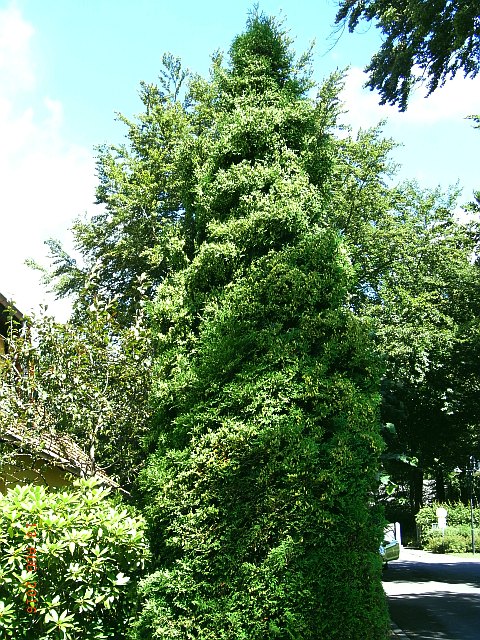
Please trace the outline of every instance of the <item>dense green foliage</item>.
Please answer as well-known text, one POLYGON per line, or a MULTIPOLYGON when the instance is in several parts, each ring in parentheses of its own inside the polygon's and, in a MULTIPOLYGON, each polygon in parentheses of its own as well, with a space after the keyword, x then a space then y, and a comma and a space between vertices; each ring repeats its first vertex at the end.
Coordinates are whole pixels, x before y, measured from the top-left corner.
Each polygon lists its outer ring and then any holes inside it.
POLYGON ((475 398, 480 382, 479 372, 473 362, 474 355, 473 344, 479 315, 478 280, 478 265, 472 263, 472 256, 478 244, 478 224, 460 224, 455 220, 453 199, 444 200, 437 194, 406 191, 394 226, 385 218, 380 227, 380 234, 386 221, 386 242, 379 242, 376 253, 384 253, 389 245, 393 255, 386 261, 376 299, 369 302, 364 312, 376 322, 378 344, 386 359, 386 375, 383 382, 382 414, 384 421, 395 424, 395 436, 388 439, 402 452, 417 459, 419 467, 410 471, 417 476, 420 485, 413 500, 418 504, 421 498, 421 472, 427 471, 439 477, 439 487, 443 485, 443 476, 457 466, 463 467, 471 453, 479 450, 478 414, 475 398))
POLYGON ((422 190, 415 182, 391 186, 395 173, 388 156, 395 143, 382 138, 380 127, 335 141, 333 170, 329 179, 328 224, 341 232, 359 279, 350 299, 356 314, 369 319, 375 328, 377 349, 384 357, 385 373, 382 385, 382 422, 393 426, 385 431, 388 445, 385 462, 388 474, 410 485, 409 499, 412 509, 418 509, 422 498, 422 477, 429 473, 438 479, 439 499, 444 499, 442 489, 446 476, 457 466, 463 467, 471 454, 479 452, 478 403, 475 399, 480 388, 480 371, 477 365, 479 304, 479 262, 472 259, 478 252, 480 233, 478 221, 460 222, 458 218, 458 195, 457 191, 422 190), (416 466, 405 464, 406 459, 416 461, 416 466))
MULTIPOLYGON (((433 529, 424 537, 423 548, 434 553, 463 553, 472 551, 472 547, 471 528, 467 525, 460 525, 453 527, 448 527, 443 531, 437 529, 433 529)), ((474 534, 476 548, 478 549, 480 545, 480 534, 477 528, 474 534)))
POLYGON ((386 612, 380 584, 378 545, 382 537, 382 514, 371 507, 380 477, 407 483, 412 511, 421 504, 423 474, 435 475, 440 494, 446 476, 473 454, 480 458, 478 394, 480 381, 478 222, 461 223, 456 219, 457 193, 422 190, 416 183, 396 185, 389 155, 395 143, 382 137, 381 127, 337 135, 342 74, 332 74, 313 94, 308 54, 296 61, 281 25, 254 12, 245 33, 235 39, 227 62, 215 54, 209 80, 189 76, 174 57, 166 56, 160 86, 142 84, 143 113, 134 121, 120 118, 127 127, 127 144, 100 148, 98 200, 106 208, 88 221, 76 221, 73 236, 85 263, 79 267, 56 242, 49 242, 55 266, 50 277, 59 294, 76 294, 75 315, 67 325, 39 324, 39 343, 21 345, 23 377, 18 387, 14 351, 4 374, 0 408, 9 420, 20 414, 25 423, 67 431, 82 441, 96 464, 108 467, 128 488, 149 456, 135 495, 147 515, 155 572, 142 583, 144 607, 132 630, 133 638, 303 638, 384 640, 386 612), (389 449, 383 454, 384 470, 378 475, 380 413, 389 449), (144 325, 142 299, 148 297, 151 328, 144 325), (152 341, 157 357, 149 360, 152 341))
POLYGON ((117 507, 107 497, 110 490, 101 488, 94 479, 74 481, 73 488, 63 492, 50 490, 37 486, 16 487, 0 497, 0 626, 2 638, 46 640, 97 640, 106 639, 119 640, 125 637, 128 622, 133 619, 136 607, 136 583, 143 570, 148 555, 143 519, 117 507))
POLYGON ((381 103, 398 104, 401 110, 405 110, 410 92, 415 83, 424 77, 428 78, 428 95, 460 70, 467 76, 475 77, 480 69, 480 29, 478 0, 340 0, 336 23, 348 21, 349 30, 353 31, 361 20, 376 20, 384 38, 381 48, 373 57, 366 70, 370 75, 367 86, 379 90, 382 98, 381 103))
MULTIPOLYGON (((337 99, 343 79, 336 73, 320 87, 313 119, 304 100, 300 105, 284 102, 284 122, 271 120, 261 133, 275 147, 286 134, 291 145, 303 145, 299 161, 315 191, 317 221, 340 233, 350 255, 357 277, 349 302, 356 314, 374 321, 378 351, 385 354, 386 374, 383 384, 382 421, 395 424, 395 437, 388 436, 391 457, 401 453, 419 461, 417 469, 393 462, 387 471, 406 480, 414 486, 412 507, 419 507, 423 473, 436 474, 441 488, 448 472, 478 450, 478 404, 475 400, 480 384, 476 355, 478 351, 478 264, 471 264, 471 256, 478 246, 479 224, 461 224, 456 220, 457 198, 455 192, 425 191, 415 184, 394 185, 395 172, 389 157, 395 143, 382 137, 381 127, 361 131, 356 135, 333 136, 342 106, 337 99), (302 128, 298 144, 291 139, 294 125, 302 128)), ((91 266, 95 264, 102 293, 116 297, 117 321, 132 323, 138 303, 135 283, 142 277, 150 297, 168 275, 183 270, 195 257, 213 214, 238 202, 245 209, 248 172, 256 171, 256 190, 274 177, 269 154, 261 165, 247 167, 242 152, 253 158, 259 149, 248 149, 249 138, 257 135, 247 115, 228 135, 234 169, 221 173, 230 198, 227 202, 218 189, 210 194, 209 168, 202 165, 207 153, 195 137, 213 126, 217 107, 227 108, 227 92, 218 89, 224 78, 219 57, 214 60, 218 88, 196 77, 183 101, 179 99, 185 74, 176 60, 167 56, 161 86, 142 85, 141 95, 146 111, 134 122, 127 121, 129 145, 102 151, 99 158, 100 188, 106 211, 75 227, 75 239, 87 265, 82 273, 57 246, 57 290, 74 291, 81 288, 91 266), (208 195, 208 210, 197 202, 200 192, 208 195), (166 202, 173 211, 164 217, 166 202), (197 99, 197 111, 190 108, 197 99)), ((308 89, 308 55, 297 63, 285 91, 308 89)), ((249 111, 246 93, 241 99, 229 97, 231 109, 249 111)), ((238 72, 228 91, 244 92, 238 72)), ((296 226, 295 215, 285 214, 285 229, 296 226)), ((224 259, 224 252, 210 254, 211 261, 224 259)), ((213 131, 208 143, 219 154, 213 131)), ((289 54, 275 64, 285 70, 289 54)), ((278 119, 269 104, 269 114, 278 119)), ((234 53, 238 61, 241 47, 234 53)))
POLYGON ((382 516, 369 504, 377 483, 378 457, 382 447, 378 426, 379 369, 367 328, 349 308, 353 271, 337 231, 326 226, 331 199, 327 188, 331 174, 337 90, 332 79, 323 86, 316 100, 307 99, 308 75, 296 65, 285 34, 274 21, 255 14, 231 47, 229 68, 216 57, 209 83, 197 78, 190 84, 189 137, 182 150, 179 182, 192 260, 160 284, 153 312, 158 352, 155 374, 156 415, 151 447, 157 447, 140 479, 157 571, 142 584, 146 605, 135 629, 134 638, 265 639, 269 638, 378 639, 386 637, 386 615, 378 551, 383 525, 382 516))

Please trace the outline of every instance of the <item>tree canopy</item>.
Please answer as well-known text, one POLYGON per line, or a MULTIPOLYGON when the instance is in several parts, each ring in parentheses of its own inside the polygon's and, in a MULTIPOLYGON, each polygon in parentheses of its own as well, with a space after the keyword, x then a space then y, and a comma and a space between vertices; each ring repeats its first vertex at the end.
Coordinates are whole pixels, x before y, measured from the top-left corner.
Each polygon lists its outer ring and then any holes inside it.
MULTIPOLYGON (((478 248, 478 227, 457 222, 455 192, 426 191, 414 184, 397 185, 390 153, 396 143, 383 137, 381 126, 351 134, 335 135, 342 106, 338 98, 343 76, 336 72, 319 87, 316 101, 307 101, 307 92, 313 89, 308 53, 296 59, 290 48, 279 44, 278 37, 267 23, 252 24, 252 31, 236 38, 230 53, 230 67, 219 53, 213 57, 211 81, 188 75, 177 58, 166 54, 158 85, 142 83, 140 95, 145 109, 135 120, 118 117, 127 128, 127 144, 101 147, 98 159, 98 202, 106 207, 89 220, 78 221, 74 227, 75 243, 85 262, 80 268, 56 242, 49 243, 55 263, 51 276, 60 295, 82 292, 93 269, 102 299, 114 298, 116 330, 134 324, 139 303, 138 282, 150 299, 168 279, 193 265, 201 273, 199 248, 211 237, 218 220, 232 226, 218 234, 217 242, 230 242, 236 224, 254 239, 259 230, 247 225, 247 213, 242 213, 241 224, 228 219, 231 211, 248 212, 249 188, 262 193, 285 169, 287 155, 279 156, 278 145, 283 145, 307 177, 315 223, 339 232, 357 274, 348 299, 353 312, 374 322, 378 351, 384 355, 389 383, 383 382, 383 420, 396 423, 398 447, 415 458, 426 471, 448 452, 445 468, 453 464, 454 451, 447 443, 455 440, 457 458, 477 449, 472 411, 461 410, 470 404, 477 384, 473 367, 469 384, 463 384, 461 361, 468 356, 463 344, 474 339, 475 312, 472 298, 463 294, 477 276, 470 257, 478 248), (430 436, 441 433, 430 411, 427 421, 417 413, 422 403, 433 401, 427 394, 434 393, 443 435, 436 439, 430 436), (260 135, 255 127, 259 116, 254 106, 260 101, 269 117, 260 135), (456 401, 447 405, 442 399, 454 393, 456 401), (410 403, 404 394, 410 394, 423 400, 410 403), (226 159, 219 141, 231 151, 226 159), (402 405, 401 415, 391 407, 402 405)), ((286 212, 278 219, 281 239, 296 228, 297 214, 286 212)), ((226 259, 225 248, 208 253, 212 265, 226 259)), ((474 213, 479 205, 472 203, 469 210, 474 213)), ((237 264, 233 253, 227 263, 237 264)), ((87 307, 92 303, 82 294, 87 307)))
POLYGON ((127 328, 118 322, 115 300, 104 300, 99 293, 95 281, 91 279, 86 289, 79 292, 76 317, 65 323, 60 323, 46 313, 26 320, 26 331, 20 332, 12 328, 7 338, 8 350, 0 360, 0 413, 3 427, 19 427, 39 437, 48 432, 69 434, 84 450, 90 459, 92 473, 99 467, 121 482, 124 489, 130 489, 142 463, 141 442, 147 428, 147 419, 149 415, 150 343, 145 324, 144 308, 138 308, 133 322, 127 328))
POLYGON ((402 112, 406 109, 409 96, 414 85, 420 81, 427 80, 428 95, 461 70, 465 76, 475 77, 480 69, 480 13, 478 0, 341 0, 336 19, 337 23, 347 23, 350 31, 354 31, 361 20, 376 21, 384 39, 380 49, 373 57, 366 70, 369 74, 367 86, 380 92, 382 104, 397 104, 402 112))

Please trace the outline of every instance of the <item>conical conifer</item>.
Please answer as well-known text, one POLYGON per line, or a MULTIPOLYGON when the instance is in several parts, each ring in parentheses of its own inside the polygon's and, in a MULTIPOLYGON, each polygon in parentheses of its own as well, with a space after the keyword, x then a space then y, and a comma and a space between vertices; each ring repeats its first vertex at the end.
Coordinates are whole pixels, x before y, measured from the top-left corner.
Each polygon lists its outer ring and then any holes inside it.
POLYGON ((367 331, 351 313, 347 299, 354 274, 339 236, 325 226, 328 193, 322 188, 330 172, 331 127, 336 94, 327 82, 317 100, 306 97, 310 84, 307 60, 296 64, 285 33, 276 21, 254 13, 245 32, 234 40, 228 68, 216 57, 210 82, 197 79, 191 85, 190 137, 177 154, 191 253, 190 265, 172 275, 160 287, 154 310, 158 339, 155 430, 151 442, 156 448, 141 479, 157 571, 144 582, 146 605, 134 631, 134 638, 195 638, 201 640, 264 640, 269 639, 378 640, 386 638, 386 615, 378 552, 382 521, 369 502, 376 485, 377 459, 382 446, 378 426, 378 368, 367 331))

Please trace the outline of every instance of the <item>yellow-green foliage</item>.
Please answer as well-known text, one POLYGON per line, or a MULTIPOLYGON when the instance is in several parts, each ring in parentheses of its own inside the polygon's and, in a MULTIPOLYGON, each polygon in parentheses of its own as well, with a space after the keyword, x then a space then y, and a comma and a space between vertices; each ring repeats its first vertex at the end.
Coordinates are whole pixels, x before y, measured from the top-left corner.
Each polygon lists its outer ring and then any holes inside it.
POLYGON ((148 552, 143 532, 144 524, 142 517, 129 515, 129 511, 118 507, 108 497, 109 489, 100 488, 97 481, 80 479, 73 482, 73 488, 63 491, 46 489, 42 486, 17 486, 0 497, 0 638, 45 640, 58 639, 69 640, 120 639, 125 637, 126 629, 135 612, 136 600, 136 583, 142 572, 148 552))

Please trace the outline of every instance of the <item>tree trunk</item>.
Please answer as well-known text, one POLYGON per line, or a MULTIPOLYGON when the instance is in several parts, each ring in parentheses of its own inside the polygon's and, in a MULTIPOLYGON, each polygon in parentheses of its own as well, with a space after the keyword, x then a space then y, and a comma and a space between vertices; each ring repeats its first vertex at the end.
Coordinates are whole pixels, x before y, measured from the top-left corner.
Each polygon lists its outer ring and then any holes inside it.
POLYGON ((423 469, 417 468, 412 468, 412 473, 410 483, 410 501, 412 510, 414 514, 418 513, 418 512, 423 505, 423 469))

